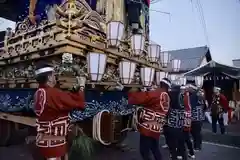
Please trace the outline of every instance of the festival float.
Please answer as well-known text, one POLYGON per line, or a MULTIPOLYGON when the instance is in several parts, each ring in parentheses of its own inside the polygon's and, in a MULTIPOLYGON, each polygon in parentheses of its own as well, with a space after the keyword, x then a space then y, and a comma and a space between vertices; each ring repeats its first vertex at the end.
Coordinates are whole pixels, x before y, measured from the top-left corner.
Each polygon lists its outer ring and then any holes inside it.
POLYGON ((136 87, 150 87, 154 84, 159 84, 161 78, 167 75, 165 73, 170 62, 170 55, 166 52, 161 52, 161 48, 159 44, 154 43, 149 40, 149 15, 148 10, 149 4, 141 3, 129 0, 125 1, 115 0, 99 1, 94 8, 89 3, 84 0, 64 0, 59 4, 50 5, 46 13, 46 18, 39 19, 36 25, 32 25, 27 16, 18 22, 14 31, 9 28, 6 30, 5 39, 1 44, 0 55, 0 111, 0 128, 1 145, 5 145, 13 132, 19 129, 18 124, 24 125, 30 127, 35 127, 35 121, 33 107, 33 97, 35 89, 38 87, 34 77, 34 71, 37 62, 42 61, 46 62, 54 66, 57 75, 58 87, 64 90, 71 88, 76 82, 76 77, 86 77, 86 108, 83 112, 75 110, 71 112, 70 117, 73 123, 79 126, 86 135, 106 145, 119 143, 124 137, 123 131, 127 131, 132 128, 132 119, 135 108, 128 105, 126 94, 129 88, 136 87), (125 87, 123 91, 115 90, 119 83, 125 87), (135 11, 139 11, 137 15, 134 14, 135 11))

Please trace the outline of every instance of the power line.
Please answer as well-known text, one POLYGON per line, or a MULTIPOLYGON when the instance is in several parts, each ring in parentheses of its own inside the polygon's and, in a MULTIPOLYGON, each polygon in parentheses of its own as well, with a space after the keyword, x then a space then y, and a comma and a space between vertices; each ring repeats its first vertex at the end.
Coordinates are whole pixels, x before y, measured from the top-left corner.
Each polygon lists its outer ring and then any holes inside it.
POLYGON ((149 9, 149 11, 158 12, 164 14, 170 15, 170 12, 167 12, 153 9, 149 9))
POLYGON ((162 0, 150 0, 150 3, 153 4, 160 2, 162 0))
MULTIPOLYGON (((170 13, 168 12, 163 11, 159 10, 151 9, 149 7, 149 11, 157 12, 158 13, 170 15, 170 13)), ((150 0, 151 5, 152 4, 155 4, 163 0, 150 0)), ((143 4, 142 0, 130 0, 133 2, 143 4)))
MULTIPOLYGON (((210 48, 209 35, 208 37, 207 27, 204 15, 202 4, 201 4, 200 0, 196 0, 196 8, 199 14, 200 21, 203 29, 203 33, 207 44, 210 48)), ((191 0, 192 4, 194 2, 191 0)))
POLYGON ((159 10, 149 9, 149 11, 155 12, 167 15, 169 16, 169 21, 171 21, 171 13, 169 12, 161 11, 159 10))

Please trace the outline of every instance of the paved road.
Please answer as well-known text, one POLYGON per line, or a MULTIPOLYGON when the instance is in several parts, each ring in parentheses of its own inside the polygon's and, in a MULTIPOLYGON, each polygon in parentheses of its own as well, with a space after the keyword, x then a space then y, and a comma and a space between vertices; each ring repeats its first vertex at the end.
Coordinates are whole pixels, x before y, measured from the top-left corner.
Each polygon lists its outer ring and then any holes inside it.
MULTIPOLYGON (((221 160, 235 160, 239 159, 240 148, 223 145, 208 142, 204 142, 203 146, 203 150, 200 152, 196 153, 196 160, 214 160, 212 159, 221 160)), ((131 151, 123 151, 111 149, 105 149, 94 158, 94 160, 139 160, 141 159, 138 152, 137 148, 138 144, 138 134, 136 133, 130 133, 128 137, 124 143, 129 145, 130 148, 132 148, 131 151)), ((28 151, 27 147, 23 145, 19 145, 17 146, 13 146, 4 148, 4 147, 0 148, 0 160, 32 160, 29 152, 28 151)), ((164 160, 168 160, 167 155, 168 155, 167 150, 163 149, 162 148, 162 152, 164 156, 164 160)), ((160 142, 163 143, 163 141, 160 142)))

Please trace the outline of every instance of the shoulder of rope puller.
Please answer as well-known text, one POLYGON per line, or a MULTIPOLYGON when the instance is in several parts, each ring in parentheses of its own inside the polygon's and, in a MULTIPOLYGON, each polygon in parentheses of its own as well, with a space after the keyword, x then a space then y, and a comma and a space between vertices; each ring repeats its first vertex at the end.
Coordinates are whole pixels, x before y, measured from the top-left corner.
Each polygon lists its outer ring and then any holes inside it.
POLYGON ((34 99, 34 107, 36 115, 39 116, 43 113, 47 98, 46 97, 46 93, 45 89, 41 88, 40 88, 35 92, 34 99))
POLYGON ((168 94, 169 93, 163 92, 160 94, 160 105, 163 111, 164 112, 168 112, 169 107, 170 103, 170 98, 168 94))

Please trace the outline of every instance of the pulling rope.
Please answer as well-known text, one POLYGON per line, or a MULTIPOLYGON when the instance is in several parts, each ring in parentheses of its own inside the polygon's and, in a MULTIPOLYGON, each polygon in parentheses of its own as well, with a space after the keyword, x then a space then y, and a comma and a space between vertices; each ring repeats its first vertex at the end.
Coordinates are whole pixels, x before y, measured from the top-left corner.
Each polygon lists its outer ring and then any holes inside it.
POLYGON ((140 114, 138 117, 138 112, 141 108, 142 110, 142 107, 136 107, 136 109, 134 113, 133 112, 133 117, 131 127, 136 131, 138 131, 137 126, 139 122, 138 123, 139 116, 141 117, 141 116, 140 114))
POLYGON ((104 142, 106 141, 102 140, 101 135, 101 118, 103 113, 111 113, 107 110, 102 110, 93 117, 93 129, 92 127, 93 133, 93 139, 100 142, 100 143, 104 145, 108 145, 112 144, 109 142, 104 142))
POLYGON ((121 132, 132 131, 138 131, 137 127, 138 123, 138 110, 142 107, 137 107, 133 114, 132 118, 133 119, 128 121, 128 125, 127 128, 126 128, 122 130, 121 131, 121 132))

